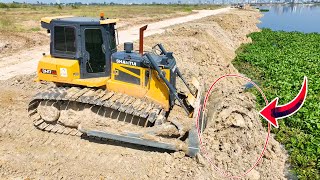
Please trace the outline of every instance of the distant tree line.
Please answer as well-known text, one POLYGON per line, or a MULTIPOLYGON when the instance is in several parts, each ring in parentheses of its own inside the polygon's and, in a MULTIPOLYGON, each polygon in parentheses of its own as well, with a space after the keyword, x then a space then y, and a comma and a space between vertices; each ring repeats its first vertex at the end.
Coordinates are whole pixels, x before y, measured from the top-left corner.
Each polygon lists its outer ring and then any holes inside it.
MULTIPOLYGON (((97 5, 101 6, 106 5, 145 5, 164 5, 168 4, 173 5, 191 5, 189 4, 182 4, 181 1, 178 1, 178 3, 160 3, 156 2, 144 3, 137 4, 139 3, 122 4, 114 2, 106 3, 107 2, 97 3, 84 3, 80 2, 70 3, 49 3, 38 1, 36 2, 38 3, 25 3, 27 2, 21 3, 13 1, 12 3, 1 3, 0 1, 0 8, 31 8, 37 6, 43 5, 50 6, 57 6, 60 8, 62 8, 62 6, 70 6, 75 9, 83 5, 97 5)), ((192 5, 196 6, 199 4, 193 4, 192 5)))

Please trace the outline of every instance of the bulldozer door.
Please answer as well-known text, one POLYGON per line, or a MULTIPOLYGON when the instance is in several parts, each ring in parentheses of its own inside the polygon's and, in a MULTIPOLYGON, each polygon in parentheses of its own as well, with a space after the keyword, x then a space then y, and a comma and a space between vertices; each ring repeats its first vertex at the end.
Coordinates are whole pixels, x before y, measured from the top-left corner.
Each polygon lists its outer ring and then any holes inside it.
POLYGON ((86 27, 81 27, 82 45, 82 49, 83 59, 81 62, 81 74, 83 78, 98 77, 102 77, 109 76, 110 74, 110 50, 108 44, 106 31, 101 27, 97 27, 87 26, 89 27, 84 26, 86 27))

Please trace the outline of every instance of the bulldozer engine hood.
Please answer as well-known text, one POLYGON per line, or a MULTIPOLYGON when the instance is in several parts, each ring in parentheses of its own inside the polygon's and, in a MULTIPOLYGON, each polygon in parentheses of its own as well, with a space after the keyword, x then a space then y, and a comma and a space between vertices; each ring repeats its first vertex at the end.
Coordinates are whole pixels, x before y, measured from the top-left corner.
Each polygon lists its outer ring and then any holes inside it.
MULTIPOLYGON (((134 66, 147 68, 150 67, 148 59, 145 56, 135 52, 128 53, 124 51, 120 52, 113 53, 111 58, 113 63, 131 65, 129 66, 134 66)), ((173 57, 169 57, 165 55, 159 55, 151 54, 158 65, 158 66, 163 68, 166 69, 172 69, 172 72, 174 72, 176 68, 176 62, 174 58, 173 57)))

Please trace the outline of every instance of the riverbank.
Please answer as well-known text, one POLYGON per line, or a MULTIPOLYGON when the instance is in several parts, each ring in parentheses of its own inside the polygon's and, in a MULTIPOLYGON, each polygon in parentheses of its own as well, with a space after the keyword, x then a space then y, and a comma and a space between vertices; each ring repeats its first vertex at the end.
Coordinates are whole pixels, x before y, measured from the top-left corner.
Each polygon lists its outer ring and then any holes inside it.
MULTIPOLYGON (((290 102, 298 94, 304 76, 308 76, 308 94, 305 102, 300 110, 292 116, 279 121, 279 129, 272 128, 276 139, 284 145, 290 155, 289 160, 293 171, 299 179, 320 179, 320 164, 319 160, 320 154, 320 102, 320 91, 319 80, 320 74, 319 70, 320 64, 320 49, 319 45, 320 39, 320 34, 317 33, 307 34, 296 32, 279 32, 265 29, 260 32, 253 33, 248 36, 254 41, 250 44, 243 45, 240 49, 234 62, 236 68, 242 73, 255 80, 263 90, 269 101, 278 96, 280 105, 290 102)), ((258 96, 258 104, 263 104, 264 100, 258 96)))

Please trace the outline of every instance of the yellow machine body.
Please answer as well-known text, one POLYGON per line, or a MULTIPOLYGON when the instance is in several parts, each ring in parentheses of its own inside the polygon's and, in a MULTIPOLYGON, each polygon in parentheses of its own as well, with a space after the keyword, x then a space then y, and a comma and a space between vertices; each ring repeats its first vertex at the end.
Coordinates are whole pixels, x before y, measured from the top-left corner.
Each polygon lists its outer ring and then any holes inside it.
MULTIPOLYGON (((119 92, 131 96, 141 98, 145 97, 157 103, 162 106, 165 110, 169 110, 170 107, 169 102, 169 89, 158 76, 157 72, 151 69, 123 64, 113 63, 111 65, 111 77, 85 78, 81 79, 80 66, 78 60, 67 59, 51 57, 50 55, 45 55, 39 62, 37 71, 38 75, 37 81, 46 81, 65 84, 71 84, 80 86, 93 87, 104 88, 109 91, 119 92), (125 82, 126 81, 117 80, 118 73, 124 73, 134 77, 139 78, 140 84, 136 84, 125 82), (135 72, 128 70, 128 68, 137 70, 135 72), (150 74, 146 79, 146 73, 150 74), (140 73, 135 73, 138 71, 140 73)), ((165 73, 167 79, 170 79, 170 69, 162 69, 165 73)))

